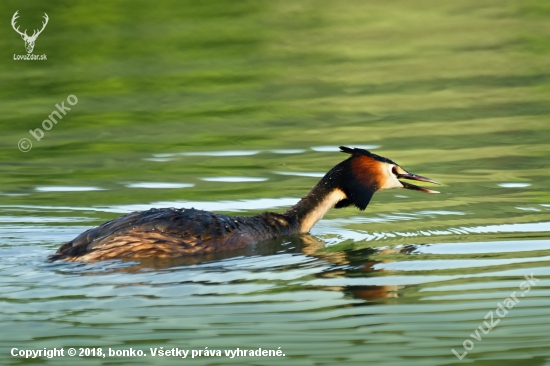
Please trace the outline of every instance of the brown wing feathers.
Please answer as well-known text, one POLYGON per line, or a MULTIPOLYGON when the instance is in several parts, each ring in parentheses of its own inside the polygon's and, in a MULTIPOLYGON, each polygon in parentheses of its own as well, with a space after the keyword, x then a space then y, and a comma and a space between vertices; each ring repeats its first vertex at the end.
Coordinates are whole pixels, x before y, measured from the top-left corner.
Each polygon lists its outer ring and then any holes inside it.
POLYGON ((64 244, 49 260, 66 259, 91 260, 117 258, 172 257, 186 255, 206 254, 224 250, 234 250, 267 238, 284 233, 287 222, 276 214, 266 214, 250 217, 238 217, 211 213, 206 211, 191 209, 153 209, 143 212, 135 212, 118 218, 86 231, 73 240, 64 244))

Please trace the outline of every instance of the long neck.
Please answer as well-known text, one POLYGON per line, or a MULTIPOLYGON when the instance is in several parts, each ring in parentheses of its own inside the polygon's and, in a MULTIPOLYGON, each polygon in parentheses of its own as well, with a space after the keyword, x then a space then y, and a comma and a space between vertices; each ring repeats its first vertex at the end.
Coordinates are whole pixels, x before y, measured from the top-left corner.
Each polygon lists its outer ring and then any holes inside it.
POLYGON ((361 179, 357 180, 357 172, 354 171, 353 162, 354 157, 351 157, 333 167, 309 193, 305 196, 295 205, 282 215, 287 218, 293 233, 306 233, 333 207, 341 208, 353 205, 362 210, 366 208, 377 187, 373 182, 374 177, 371 173, 372 169, 364 169, 361 179))
POLYGON ((288 210, 284 215, 288 217, 294 224, 296 232, 301 233, 307 233, 329 210, 346 197, 345 193, 340 189, 329 184, 323 179, 305 196, 295 205, 288 210))

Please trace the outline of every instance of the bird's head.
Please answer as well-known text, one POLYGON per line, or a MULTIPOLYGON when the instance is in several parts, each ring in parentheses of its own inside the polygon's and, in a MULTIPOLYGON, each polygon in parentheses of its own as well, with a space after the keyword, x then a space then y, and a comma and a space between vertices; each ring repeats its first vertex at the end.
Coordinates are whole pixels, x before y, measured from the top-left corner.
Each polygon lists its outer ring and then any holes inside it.
POLYGON ((414 185, 410 183, 401 181, 404 179, 440 184, 435 180, 408 172, 392 160, 383 157, 372 153, 365 149, 353 148, 342 146, 340 148, 342 152, 350 154, 350 158, 335 167, 336 172, 340 177, 340 187, 347 197, 336 204, 336 208, 346 207, 353 204, 363 211, 366 208, 372 196, 376 191, 395 188, 402 188, 419 191, 427 193, 440 193, 437 191, 414 185))

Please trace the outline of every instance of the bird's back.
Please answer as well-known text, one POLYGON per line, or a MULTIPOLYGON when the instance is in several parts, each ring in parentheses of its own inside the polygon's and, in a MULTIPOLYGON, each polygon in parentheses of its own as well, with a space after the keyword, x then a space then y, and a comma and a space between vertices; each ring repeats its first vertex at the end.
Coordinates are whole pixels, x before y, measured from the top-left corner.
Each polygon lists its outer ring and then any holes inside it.
POLYGON ((193 209, 167 209, 151 209, 147 211, 135 212, 122 216, 86 231, 71 241, 60 247, 50 260, 64 259, 69 260, 99 260, 121 258, 173 257, 206 254, 229 250, 234 250, 287 232, 291 227, 284 216, 272 213, 266 213, 249 217, 231 216, 193 209))

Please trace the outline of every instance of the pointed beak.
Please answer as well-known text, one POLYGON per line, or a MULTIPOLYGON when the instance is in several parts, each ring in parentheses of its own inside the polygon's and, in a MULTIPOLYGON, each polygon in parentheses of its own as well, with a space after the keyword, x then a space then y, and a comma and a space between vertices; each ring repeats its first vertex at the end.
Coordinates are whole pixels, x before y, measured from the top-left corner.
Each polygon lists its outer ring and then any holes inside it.
MULTIPOLYGON (((405 173, 396 175, 399 178, 406 179, 425 182, 436 184, 440 185, 440 183, 430 178, 425 177, 407 172, 405 170, 405 173)), ((400 180, 399 182, 403 185, 403 188, 420 191, 427 193, 439 193, 441 192, 414 185, 400 180)))

